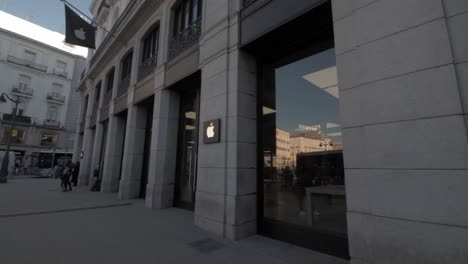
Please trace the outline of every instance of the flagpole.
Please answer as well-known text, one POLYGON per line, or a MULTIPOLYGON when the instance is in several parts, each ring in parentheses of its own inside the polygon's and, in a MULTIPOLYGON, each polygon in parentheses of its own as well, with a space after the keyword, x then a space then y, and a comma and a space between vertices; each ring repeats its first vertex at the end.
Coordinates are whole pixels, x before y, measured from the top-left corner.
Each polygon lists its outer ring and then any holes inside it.
POLYGON ((71 7, 84 16, 90 20, 92 21, 90 22, 95 24, 102 29, 112 36, 115 40, 116 38, 116 36, 99 24, 93 19, 92 19, 84 13, 81 11, 76 7, 67 1, 65 0, 61 0, 59 1, 63 2, 71 7))

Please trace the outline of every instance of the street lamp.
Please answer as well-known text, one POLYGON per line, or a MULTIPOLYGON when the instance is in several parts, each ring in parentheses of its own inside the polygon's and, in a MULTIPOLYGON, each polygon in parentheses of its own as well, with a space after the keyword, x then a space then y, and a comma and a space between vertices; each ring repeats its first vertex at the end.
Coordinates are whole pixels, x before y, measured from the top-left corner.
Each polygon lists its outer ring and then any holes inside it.
POLYGON ((0 94, 0 103, 6 103, 7 99, 16 104, 13 110, 11 122, 10 131, 7 135, 7 145, 5 153, 3 159, 0 171, 0 183, 7 183, 8 170, 9 160, 9 154, 11 142, 11 135, 13 131, 18 105, 21 102, 18 96, 15 100, 10 97, 5 93, 0 94))

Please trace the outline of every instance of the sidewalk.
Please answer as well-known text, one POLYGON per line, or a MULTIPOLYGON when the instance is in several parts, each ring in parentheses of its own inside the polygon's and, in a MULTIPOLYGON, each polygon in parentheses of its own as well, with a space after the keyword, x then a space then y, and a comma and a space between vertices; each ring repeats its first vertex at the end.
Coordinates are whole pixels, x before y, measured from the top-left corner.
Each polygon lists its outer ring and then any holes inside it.
POLYGON ((195 227, 192 212, 174 208, 162 210, 152 210, 145 208, 142 200, 122 201, 118 200, 115 194, 90 193, 86 188, 75 189, 71 192, 64 193, 60 191, 58 180, 24 178, 10 181, 6 184, 0 185, 0 264, 58 264, 155 263, 224 263, 259 263, 277 264, 296 263, 321 264, 346 264, 346 261, 270 239, 260 236, 255 236, 236 242, 221 239, 195 227))

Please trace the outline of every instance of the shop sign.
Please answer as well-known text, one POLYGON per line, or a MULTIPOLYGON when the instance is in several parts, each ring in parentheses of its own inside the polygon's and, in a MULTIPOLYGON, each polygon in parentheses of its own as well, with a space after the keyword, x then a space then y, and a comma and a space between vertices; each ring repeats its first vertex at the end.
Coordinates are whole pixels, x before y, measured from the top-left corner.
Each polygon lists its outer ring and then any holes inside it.
POLYGON ((220 140, 220 119, 215 119, 217 120, 212 120, 204 122, 203 125, 203 142, 206 144, 214 143, 218 143, 220 140))

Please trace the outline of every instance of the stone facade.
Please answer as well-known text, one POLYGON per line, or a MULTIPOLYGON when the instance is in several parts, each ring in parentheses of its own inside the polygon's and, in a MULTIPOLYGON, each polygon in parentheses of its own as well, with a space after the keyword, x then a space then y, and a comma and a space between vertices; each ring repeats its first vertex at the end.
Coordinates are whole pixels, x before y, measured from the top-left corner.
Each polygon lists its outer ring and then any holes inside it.
MULTIPOLYGON (((78 130, 75 153, 83 153, 79 184, 86 185, 94 183, 96 171, 103 192, 116 192, 121 199, 145 198, 147 207, 159 209, 175 206, 179 154, 177 148, 180 128, 181 91, 187 86, 199 89, 198 124, 210 120, 220 120, 220 143, 204 145, 202 125, 198 127, 194 213, 194 224, 228 239, 240 239, 257 233, 258 221, 258 160, 258 75, 257 54, 248 51, 246 47, 288 21, 301 17, 327 1, 292 1, 288 9, 281 8, 281 1, 204 0, 201 17, 178 36, 177 49, 174 45, 174 13, 181 1, 107 1, 107 6, 96 0, 91 4, 91 12, 112 34, 98 33, 97 50, 90 53, 84 77, 79 88, 83 98, 82 123, 78 130), (145 37, 154 26, 159 28, 155 66, 144 77, 140 73, 145 37), (95 89, 100 81, 107 88, 106 77, 112 68, 116 74, 106 101, 105 88, 95 89), (124 59, 132 52, 130 79, 122 75, 126 68, 124 59), (144 137, 150 131, 150 143, 144 137), (142 106, 149 101, 152 108, 142 106)), ((462 186, 466 186, 468 163, 467 121, 468 85, 466 79, 467 35, 463 32, 468 20, 466 1, 444 0, 332 0, 334 36, 339 85, 346 185, 349 255, 352 263, 462 263, 467 259, 468 245, 466 196, 462 186)))

